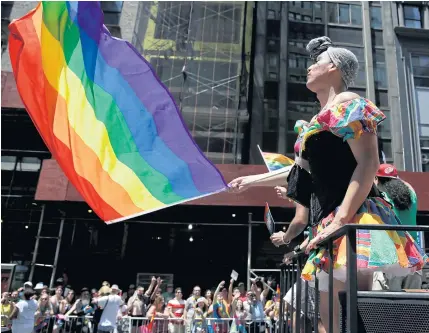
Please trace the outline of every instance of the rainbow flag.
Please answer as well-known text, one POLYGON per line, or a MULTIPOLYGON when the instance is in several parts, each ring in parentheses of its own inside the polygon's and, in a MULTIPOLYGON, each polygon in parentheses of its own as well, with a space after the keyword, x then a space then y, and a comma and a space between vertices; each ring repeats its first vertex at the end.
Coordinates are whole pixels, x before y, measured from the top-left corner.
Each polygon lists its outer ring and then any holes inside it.
POLYGON ((208 195, 224 190, 227 186, 221 174, 204 155, 193 140, 170 93, 158 78, 149 64, 130 43, 112 36, 103 24, 103 14, 99 2, 87 1, 47 1, 38 4, 36 8, 23 17, 11 23, 9 40, 10 56, 18 90, 28 112, 50 151, 72 183, 98 216, 106 222, 117 222, 208 195))
POLYGON ((279 301, 280 299, 281 292, 280 290, 280 286, 277 284, 276 292, 274 296, 275 301, 279 301))
POLYGON ((263 152, 258 145, 258 148, 267 167, 270 172, 275 171, 294 164, 294 160, 291 159, 281 154, 263 152))

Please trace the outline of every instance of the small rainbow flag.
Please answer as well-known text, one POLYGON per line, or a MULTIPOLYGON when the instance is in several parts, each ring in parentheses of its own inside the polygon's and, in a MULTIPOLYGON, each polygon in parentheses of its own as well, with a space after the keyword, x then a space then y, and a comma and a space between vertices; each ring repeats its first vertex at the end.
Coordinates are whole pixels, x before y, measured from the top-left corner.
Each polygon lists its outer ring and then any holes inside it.
POLYGON ((280 292, 280 286, 277 284, 276 292, 274 297, 275 299, 275 301, 279 301, 280 299, 281 290, 280 292))
POLYGON ((291 159, 281 154, 263 152, 258 145, 258 148, 267 167, 270 172, 275 171, 294 164, 294 160, 291 159))
POLYGON ((204 155, 193 140, 170 93, 157 77, 149 64, 130 43, 112 36, 103 24, 104 18, 99 1, 45 1, 21 18, 11 23, 9 41, 10 56, 18 90, 27 110, 44 141, 66 175, 82 196, 102 220, 109 222, 117 222, 208 195, 224 190, 227 186, 221 174, 204 155))

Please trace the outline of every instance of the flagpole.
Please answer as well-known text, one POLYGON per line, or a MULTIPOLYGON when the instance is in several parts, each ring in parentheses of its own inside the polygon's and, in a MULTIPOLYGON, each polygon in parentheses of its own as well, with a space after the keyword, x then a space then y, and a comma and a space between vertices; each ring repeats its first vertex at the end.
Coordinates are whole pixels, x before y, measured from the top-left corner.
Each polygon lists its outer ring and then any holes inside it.
POLYGON ((262 151, 259 145, 257 145, 257 147, 265 164, 269 172, 271 172, 271 171, 265 159, 262 151))

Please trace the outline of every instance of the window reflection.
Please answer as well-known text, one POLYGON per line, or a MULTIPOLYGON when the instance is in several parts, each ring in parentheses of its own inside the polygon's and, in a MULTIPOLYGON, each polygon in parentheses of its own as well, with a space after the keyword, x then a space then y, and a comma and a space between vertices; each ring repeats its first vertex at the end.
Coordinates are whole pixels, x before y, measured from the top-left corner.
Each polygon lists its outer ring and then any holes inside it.
POLYGON ((382 28, 381 8, 382 7, 375 7, 371 6, 370 9, 370 18, 371 22, 370 24, 371 28, 380 29, 382 28))
POLYGON ((422 28, 422 24, 420 8, 418 6, 404 5, 403 8, 404 18, 404 22, 406 27, 415 28, 422 28))

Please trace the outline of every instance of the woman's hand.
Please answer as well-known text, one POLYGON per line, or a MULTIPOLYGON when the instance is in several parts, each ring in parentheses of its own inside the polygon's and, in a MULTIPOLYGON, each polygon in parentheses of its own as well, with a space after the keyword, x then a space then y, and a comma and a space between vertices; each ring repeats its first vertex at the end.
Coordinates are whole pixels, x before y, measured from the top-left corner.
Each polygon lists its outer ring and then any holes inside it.
POLYGON ((233 180, 228 184, 229 188, 229 191, 233 193, 240 193, 245 191, 249 189, 250 188, 250 184, 252 180, 252 176, 245 176, 243 177, 239 177, 233 180))
POLYGON ((334 232, 342 227, 343 225, 342 223, 335 220, 335 217, 334 219, 326 228, 316 235, 316 237, 311 240, 306 247, 305 254, 309 254, 312 250, 317 248, 319 243, 321 242, 334 232))
POLYGON ((272 235, 271 235, 270 239, 275 246, 278 247, 281 245, 285 245, 289 244, 289 241, 286 242, 284 238, 285 234, 284 232, 280 231, 276 233, 275 233, 272 235))
POLYGON ((287 193, 287 189, 284 187, 280 186, 276 186, 274 189, 276 190, 276 193, 279 198, 284 199, 288 199, 290 201, 287 197, 286 194, 287 193))

